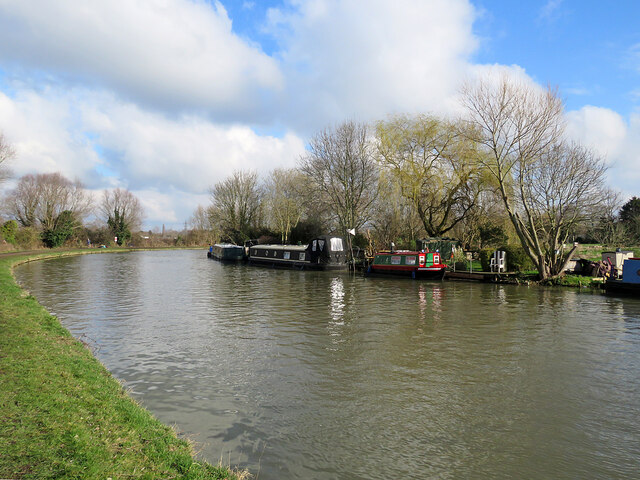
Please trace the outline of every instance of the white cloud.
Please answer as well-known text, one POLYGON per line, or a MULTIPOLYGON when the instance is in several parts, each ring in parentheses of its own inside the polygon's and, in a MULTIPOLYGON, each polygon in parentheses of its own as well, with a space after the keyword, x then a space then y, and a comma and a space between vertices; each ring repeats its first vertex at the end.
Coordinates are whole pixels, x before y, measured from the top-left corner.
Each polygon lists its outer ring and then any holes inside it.
POLYGON ((330 0, 313 0, 308 2, 295 2, 292 11, 274 10, 270 12, 270 29, 284 47, 279 55, 283 71, 287 74, 288 112, 290 120, 310 131, 344 119, 368 120, 396 112, 447 111, 451 108, 450 102, 464 76, 468 59, 478 44, 472 32, 474 9, 467 0, 434 0, 425 2, 373 0, 365 2, 330 0))
POLYGON ((627 135, 627 127, 623 118, 617 113, 609 109, 592 106, 586 106, 578 110, 567 113, 567 133, 569 137, 588 147, 596 149, 601 155, 606 157, 610 160, 618 157, 620 153, 627 135))
POLYGON ((190 116, 172 119, 140 109, 134 105, 112 101, 101 105, 91 105, 84 108, 85 128, 94 134, 102 147, 111 152, 110 165, 118 171, 118 177, 127 180, 130 188, 141 188, 145 187, 164 188, 170 187, 182 191, 201 193, 237 169, 254 169, 264 174, 275 167, 293 167, 304 148, 304 142, 290 132, 281 138, 257 135, 250 127, 240 125, 228 126, 216 125, 200 117, 190 116))
POLYGON ((39 72, 49 71, 64 79, 111 88, 132 100, 166 108, 206 110, 220 117, 244 118, 259 107, 263 93, 282 88, 282 78, 275 62, 254 45, 250 45, 231 32, 231 21, 222 5, 216 2, 213 6, 202 0, 118 0, 100 1, 68 0, 64 1, 34 0, 26 1, 0 0, 0 58, 5 63, 39 72))
POLYGON ((551 21, 557 18, 560 9, 564 1, 565 0, 548 0, 546 4, 540 9, 539 19, 551 21))
POLYGON ((12 168, 16 175, 20 176, 26 173, 47 173, 60 172, 71 179, 78 178, 86 181, 101 161, 88 140, 79 129, 74 106, 55 96, 41 95, 33 91, 21 91, 14 100, 0 92, 0 128, 16 151, 16 157, 12 164, 12 168))
POLYGON ((190 116, 172 118, 142 109, 134 104, 120 100, 109 93, 79 90, 68 92, 49 90, 43 94, 33 91, 22 91, 14 100, 0 93, 0 128, 17 151, 17 158, 12 166, 17 176, 37 172, 60 172, 69 178, 77 178, 96 191, 117 186, 144 193, 143 203, 154 221, 160 221, 159 216, 163 211, 167 221, 185 221, 195 207, 194 198, 203 199, 210 187, 237 169, 254 169, 264 176, 275 167, 293 167, 304 150, 304 142, 291 132, 279 137, 256 134, 251 128, 241 125, 217 125, 202 117, 190 116))
POLYGON ((620 114, 609 109, 591 106, 586 106, 578 110, 567 113, 567 135, 571 138, 588 147, 593 149, 605 158, 609 167, 608 177, 610 186, 615 189, 622 191, 626 196, 638 195, 638 185, 640 185, 640 115, 634 113, 627 122, 620 114))

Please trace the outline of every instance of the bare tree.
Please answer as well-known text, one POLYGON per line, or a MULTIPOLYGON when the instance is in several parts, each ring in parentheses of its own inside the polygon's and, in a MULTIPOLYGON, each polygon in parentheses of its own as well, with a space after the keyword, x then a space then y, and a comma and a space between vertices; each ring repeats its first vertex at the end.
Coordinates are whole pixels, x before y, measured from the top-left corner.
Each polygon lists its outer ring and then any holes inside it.
POLYGON ((189 219, 188 223, 191 229, 188 237, 196 244, 212 244, 217 242, 220 237, 220 233, 217 227, 213 222, 212 213, 212 207, 210 206, 206 208, 199 204, 189 219))
POLYGON ((376 129, 378 160, 384 171, 391 176, 399 187, 402 196, 410 201, 423 223, 426 234, 430 236, 441 236, 447 233, 472 212, 476 205, 482 188, 481 171, 476 145, 463 131, 465 124, 446 121, 423 115, 411 116, 397 116, 387 121, 378 123, 376 129))
POLYGON ((584 228, 589 230, 582 234, 600 243, 607 245, 613 245, 623 243, 625 239, 625 229, 623 224, 619 221, 618 212, 622 203, 620 193, 610 189, 605 189, 602 193, 602 204, 593 208, 590 216, 591 220, 584 225, 584 228))
POLYGON ((133 193, 128 190, 118 188, 112 191, 106 190, 103 193, 103 198, 99 210, 112 235, 117 238, 118 245, 126 244, 132 236, 132 232, 140 229, 144 215, 144 210, 139 200, 133 193))
POLYGON ((534 88, 503 77, 496 85, 485 80, 473 85, 467 85, 463 91, 463 102, 469 113, 472 131, 476 132, 475 139, 486 154, 479 157, 487 170, 496 180, 501 199, 521 244, 538 269, 540 279, 547 279, 562 274, 575 248, 563 249, 571 229, 584 218, 587 205, 599 202, 598 192, 603 189, 605 163, 590 151, 579 146, 563 144, 563 104, 555 90, 538 91, 534 88))
POLYGON ((378 170, 373 156, 366 125, 353 122, 345 122, 332 129, 327 129, 315 135, 310 141, 308 153, 300 159, 299 167, 309 180, 310 190, 308 194, 312 201, 320 203, 325 211, 329 212, 334 219, 340 233, 350 239, 346 232, 350 229, 362 227, 370 218, 372 205, 377 195, 378 170))
POLYGON ((305 183, 304 175, 298 171, 293 169, 275 169, 271 173, 265 184, 265 198, 268 208, 267 217, 270 224, 274 230, 280 233, 282 243, 287 243, 289 240, 289 235, 292 229, 296 227, 304 211, 304 199, 301 191, 305 183))
POLYGON ((6 209, 8 214, 14 218, 24 227, 37 227, 37 212, 39 201, 39 183, 36 175, 26 175, 20 178, 16 187, 8 196, 6 200, 6 209))
POLYGON ((0 185, 11 176, 11 171, 8 166, 11 159, 15 157, 15 151, 12 146, 8 142, 4 134, 0 133, 0 185))
POLYGON ((205 231, 212 230, 211 215, 208 208, 203 207, 202 205, 198 205, 189 219, 188 223, 191 228, 196 230, 205 231))
POLYGON ((254 230, 259 227, 262 219, 261 201, 263 194, 258 182, 258 174, 254 171, 235 170, 231 176, 220 182, 216 183, 211 190, 212 212, 213 221, 218 225, 225 239, 237 243, 241 243, 250 238, 254 230))
POLYGON ((9 213, 24 227, 38 227, 44 230, 54 230, 62 213, 66 211, 70 212, 76 220, 80 222, 91 212, 93 205, 92 199, 79 180, 71 181, 59 173, 28 175, 21 177, 15 189, 9 193, 6 204, 9 213))

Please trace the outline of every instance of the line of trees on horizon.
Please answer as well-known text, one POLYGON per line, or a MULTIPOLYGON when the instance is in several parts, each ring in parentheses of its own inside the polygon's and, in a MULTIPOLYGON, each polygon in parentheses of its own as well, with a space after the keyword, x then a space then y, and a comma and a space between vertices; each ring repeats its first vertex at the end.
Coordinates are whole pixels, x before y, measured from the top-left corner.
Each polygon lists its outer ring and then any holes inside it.
MULTIPOLYGON (((104 190, 101 198, 97 203, 79 180, 71 181, 60 173, 48 173, 44 174, 27 174, 18 179, 16 187, 2 199, 2 212, 10 219, 3 222, 0 228, 3 242, 25 248, 37 248, 43 245, 52 248, 68 245, 85 245, 88 243, 110 245, 114 244, 125 245, 131 240, 132 232, 139 231, 144 213, 138 198, 128 190, 118 188, 111 190, 104 190), (86 221, 91 218, 92 222, 87 225, 86 221)), ((0 152, 4 151, 5 139, 0 137, 0 152)), ((0 171, 11 157, 7 156, 0 164, 0 171)))
POLYGON ((614 244, 622 242, 640 244, 640 200, 634 197, 621 206, 620 195, 606 184, 606 161, 590 149, 564 138, 564 105, 555 89, 541 90, 504 77, 497 82, 486 80, 464 86, 461 97, 467 117, 453 120, 432 115, 397 115, 370 125, 349 121, 321 131, 312 137, 296 168, 274 170, 263 180, 255 171, 237 170, 210 188, 210 205, 198 207, 191 221, 193 228, 207 234, 210 242, 221 240, 239 244, 254 237, 282 243, 304 241, 319 233, 336 233, 351 241, 348 229, 357 229, 356 244, 372 249, 387 248, 392 243, 414 249, 419 238, 449 236, 460 240, 469 250, 515 244, 544 280, 562 274, 575 249, 574 241, 614 244))

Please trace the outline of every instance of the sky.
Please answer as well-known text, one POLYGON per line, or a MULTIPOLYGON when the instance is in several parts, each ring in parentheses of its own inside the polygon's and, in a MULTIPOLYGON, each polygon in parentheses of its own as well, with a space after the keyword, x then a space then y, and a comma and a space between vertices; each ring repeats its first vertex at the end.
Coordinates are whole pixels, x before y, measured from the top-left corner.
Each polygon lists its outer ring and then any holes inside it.
POLYGON ((294 167, 314 133, 349 119, 368 123, 399 113, 456 116, 461 113, 458 96, 462 83, 497 72, 558 89, 566 104, 567 136, 595 150, 609 164, 608 183, 626 199, 640 193, 640 2, 636 0, 521 0, 308 0, 251 1, 235 0, 0 0, 0 130, 17 151, 11 167, 17 179, 24 174, 57 172, 80 181, 98 197, 105 188, 126 187, 139 197, 146 213, 145 227, 182 228, 197 206, 210 204, 210 188, 237 169, 254 169, 265 177, 271 169, 294 167))

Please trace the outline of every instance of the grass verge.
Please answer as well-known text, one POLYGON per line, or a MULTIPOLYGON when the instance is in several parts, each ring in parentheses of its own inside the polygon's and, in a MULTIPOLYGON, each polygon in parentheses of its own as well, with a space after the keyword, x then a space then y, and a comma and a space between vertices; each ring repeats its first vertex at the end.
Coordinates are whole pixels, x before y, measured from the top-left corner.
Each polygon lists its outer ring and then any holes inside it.
POLYGON ((60 252, 0 258, 0 478, 76 479, 236 479, 249 476, 246 472, 234 472, 221 465, 215 466, 195 460, 193 448, 187 441, 180 439, 172 429, 157 420, 128 396, 120 384, 83 344, 73 338, 68 331, 31 296, 27 294, 16 284, 12 274, 13 265, 46 257, 67 255, 71 252, 60 252))
POLYGON ((603 279, 577 275, 566 274, 562 276, 555 278, 544 283, 546 285, 556 285, 568 287, 581 288, 603 289, 603 279))

